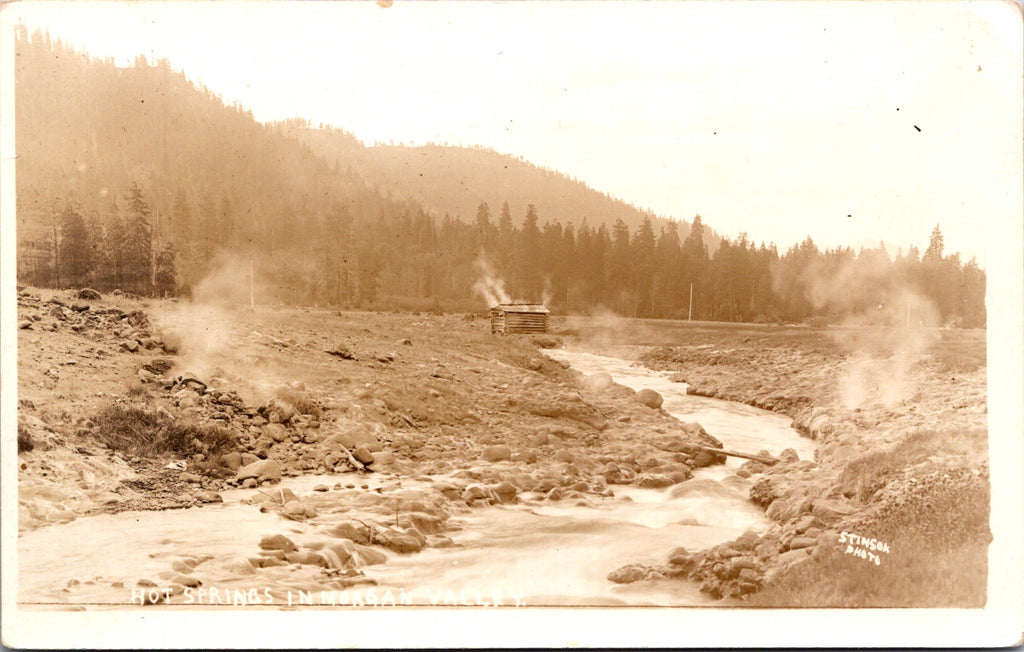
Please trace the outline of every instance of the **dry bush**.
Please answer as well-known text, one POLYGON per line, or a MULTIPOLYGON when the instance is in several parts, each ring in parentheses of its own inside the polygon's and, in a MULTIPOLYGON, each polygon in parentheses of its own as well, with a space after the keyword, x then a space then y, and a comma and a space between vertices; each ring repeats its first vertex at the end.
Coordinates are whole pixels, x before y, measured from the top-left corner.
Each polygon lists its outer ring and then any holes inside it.
POLYGON ((137 398, 147 398, 151 396, 148 388, 141 384, 137 384, 139 385, 134 385, 129 388, 126 393, 128 397, 137 398))
POLYGON ((323 410, 320 404, 308 394, 306 392, 288 387, 282 387, 275 391, 275 397, 279 400, 291 406, 299 414, 304 414, 312 416, 317 419, 323 417, 323 410))
POLYGON ((212 475, 223 475, 219 465, 220 455, 237 449, 237 436, 226 428, 176 420, 166 415, 133 407, 111 404, 93 417, 96 438, 113 451, 139 457, 160 457, 166 455, 189 458, 200 453, 206 458, 197 469, 212 475))

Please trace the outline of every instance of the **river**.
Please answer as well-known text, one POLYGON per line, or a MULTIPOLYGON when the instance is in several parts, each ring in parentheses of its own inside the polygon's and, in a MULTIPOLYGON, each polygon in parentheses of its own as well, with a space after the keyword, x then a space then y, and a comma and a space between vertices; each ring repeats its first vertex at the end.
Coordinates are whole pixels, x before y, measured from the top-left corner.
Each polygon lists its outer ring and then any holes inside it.
MULTIPOLYGON (((615 496, 588 506, 528 500, 520 504, 473 509, 452 518, 461 529, 446 533, 456 545, 446 548, 427 548, 412 556, 389 553, 387 562, 364 569, 378 584, 334 591, 315 567, 291 565, 251 571, 243 561, 256 552, 255 545, 263 535, 283 533, 302 546, 325 540, 321 531, 343 517, 329 512, 305 522, 288 521, 241 501, 253 496, 253 490, 223 491, 224 503, 192 509, 98 515, 23 533, 19 538, 19 595, 21 603, 95 609, 121 608, 131 603, 137 578, 159 579, 172 564, 183 559, 212 557, 196 569, 204 588, 190 593, 193 603, 221 604, 226 596, 243 594, 279 608, 304 597, 315 605, 386 602, 432 605, 634 605, 695 606, 713 603, 692 584, 676 581, 651 581, 617 586, 606 579, 609 572, 627 563, 662 564, 672 547, 705 548, 727 541, 750 529, 761 531, 769 525, 762 512, 746 500, 750 482, 733 474, 740 461, 730 457, 726 465, 697 470, 692 480, 663 490, 614 486, 615 496)), ((635 389, 652 388, 663 395, 665 410, 683 421, 696 421, 729 448, 746 451, 795 449, 803 460, 812 458, 814 445, 791 428, 787 418, 745 405, 686 395, 686 386, 624 360, 575 351, 556 350, 547 352, 584 373, 609 372, 615 381, 635 389)), ((285 478, 281 483, 301 496, 320 483, 370 483, 370 490, 396 482, 391 477, 347 474, 324 477, 285 478)), ((403 489, 417 488, 417 481, 402 479, 403 489)))

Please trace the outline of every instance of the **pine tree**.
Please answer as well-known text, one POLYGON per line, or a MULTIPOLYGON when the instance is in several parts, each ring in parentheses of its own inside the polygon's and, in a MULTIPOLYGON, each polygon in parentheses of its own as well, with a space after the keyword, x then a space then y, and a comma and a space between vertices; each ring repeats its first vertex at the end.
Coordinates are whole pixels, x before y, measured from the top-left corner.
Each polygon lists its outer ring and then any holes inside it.
POLYGON ((174 246, 171 242, 167 242, 155 258, 155 270, 154 274, 155 280, 155 290, 158 296, 165 297, 175 295, 177 288, 177 275, 175 263, 176 253, 174 246))
POLYGON ((923 259, 937 261, 942 259, 944 248, 944 241, 940 227, 937 223, 930 235, 929 245, 924 255, 923 259))
POLYGON ((522 227, 517 234, 514 250, 514 260, 515 274, 514 281, 515 294, 521 299, 532 302, 539 302, 541 298, 541 280, 538 265, 540 254, 541 235, 538 225, 539 219, 535 205, 529 204, 522 227))
POLYGON ((152 259, 153 237, 150 219, 150 209, 143 197, 142 191, 137 183, 133 183, 127 194, 127 201, 124 240, 120 253, 125 279, 125 284, 139 294, 150 294, 152 287, 152 259))
POLYGON ((630 246, 630 258, 631 292, 633 296, 633 316, 652 317, 654 294, 653 281, 655 269, 655 237, 650 216, 646 216, 632 239, 630 246))
POLYGON ((93 245, 85 221, 80 213, 68 205, 61 214, 58 265, 61 275, 61 283, 66 286, 75 287, 81 287, 87 283, 88 276, 93 267, 93 245))

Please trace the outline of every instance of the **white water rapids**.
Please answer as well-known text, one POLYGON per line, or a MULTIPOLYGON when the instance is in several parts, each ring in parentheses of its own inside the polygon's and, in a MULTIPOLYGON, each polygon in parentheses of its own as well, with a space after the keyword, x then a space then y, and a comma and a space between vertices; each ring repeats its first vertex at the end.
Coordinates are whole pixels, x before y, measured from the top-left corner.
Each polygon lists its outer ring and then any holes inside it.
MULTIPOLYGON (((750 483, 732 474, 741 461, 731 457, 726 465, 698 470, 692 480, 663 490, 613 486, 615 495, 592 506, 533 501, 515 505, 480 508, 452 517, 462 528, 447 534, 456 547, 430 548, 409 556, 388 552, 387 562, 363 569, 378 585, 325 594, 316 567, 291 565, 253 571, 240 562, 256 554, 261 536, 283 533, 301 546, 329 538, 317 532, 343 519, 342 513, 325 514, 306 522, 294 522, 240 501, 253 495, 253 490, 222 491, 225 503, 189 509, 90 516, 24 533, 19 538, 19 597, 22 604, 69 605, 91 608, 123 608, 131 603, 131 591, 139 578, 158 579, 175 560, 191 556, 213 556, 195 570, 203 582, 205 604, 216 603, 209 591, 216 588, 221 595, 256 589, 261 599, 272 596, 274 606, 288 605, 288 591, 310 590, 316 605, 327 599, 345 602, 358 598, 368 604, 390 594, 400 605, 403 598, 415 604, 638 605, 670 606, 711 604, 693 585, 675 580, 616 585, 606 579, 609 572, 628 563, 661 564, 673 547, 706 548, 734 538, 747 529, 762 530, 769 525, 763 514, 746 499, 750 483)), ((681 420, 697 422, 730 449, 745 451, 796 449, 802 459, 812 459, 814 443, 796 434, 785 417, 743 405, 686 395, 685 385, 669 381, 665 375, 630 365, 629 361, 559 349, 548 353, 585 373, 608 372, 616 382, 638 389, 651 388, 662 394, 666 410, 681 420)), ((301 496, 320 483, 369 483, 371 489, 394 479, 350 474, 341 476, 285 478, 281 483, 301 496)), ((416 488, 417 482, 405 480, 403 488, 416 488)))

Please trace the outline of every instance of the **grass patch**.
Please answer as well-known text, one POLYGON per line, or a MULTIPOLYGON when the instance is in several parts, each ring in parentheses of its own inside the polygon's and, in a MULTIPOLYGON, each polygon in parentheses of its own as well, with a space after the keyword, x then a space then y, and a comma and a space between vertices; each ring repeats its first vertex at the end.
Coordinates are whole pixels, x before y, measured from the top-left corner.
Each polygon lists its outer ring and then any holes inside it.
POLYGON ((133 385, 134 386, 129 387, 126 393, 128 397, 135 398, 147 398, 151 396, 149 391, 143 384, 133 385))
POLYGON ((746 600, 748 605, 758 607, 852 607, 979 608, 985 606, 988 574, 987 551, 992 539, 988 525, 990 492, 987 478, 972 475, 970 471, 960 469, 927 476, 918 489, 912 489, 851 532, 888 543, 890 553, 879 553, 880 564, 846 553, 847 543, 837 543, 777 578, 762 591, 746 600))
POLYGON ((843 494, 866 503, 877 491, 902 474, 903 470, 939 454, 963 460, 987 456, 987 432, 983 428, 968 431, 936 430, 918 430, 911 433, 893 447, 868 453, 850 461, 845 467, 840 478, 840 488, 843 494))
POLYGON ((195 465, 194 470, 211 475, 222 476, 227 469, 220 464, 220 456, 237 449, 237 435, 223 427, 202 425, 186 421, 177 420, 158 412, 112 404, 100 411, 92 420, 96 424, 95 433, 96 438, 113 451, 128 455, 147 458, 157 458, 170 455, 183 458, 190 458, 197 454, 203 454, 204 461, 195 465))
POLYGON ((988 540, 974 540, 952 550, 929 550, 927 541, 910 534, 904 534, 888 541, 891 551, 889 555, 881 554, 880 566, 844 552, 844 548, 833 548, 801 565, 747 600, 746 604, 752 607, 813 608, 980 608, 985 605, 988 572, 987 561, 988 540))
POLYGON ((969 373, 987 365, 987 350, 983 332, 949 330, 942 333, 941 343, 933 348, 932 353, 934 360, 938 363, 940 371, 952 373, 969 373))

